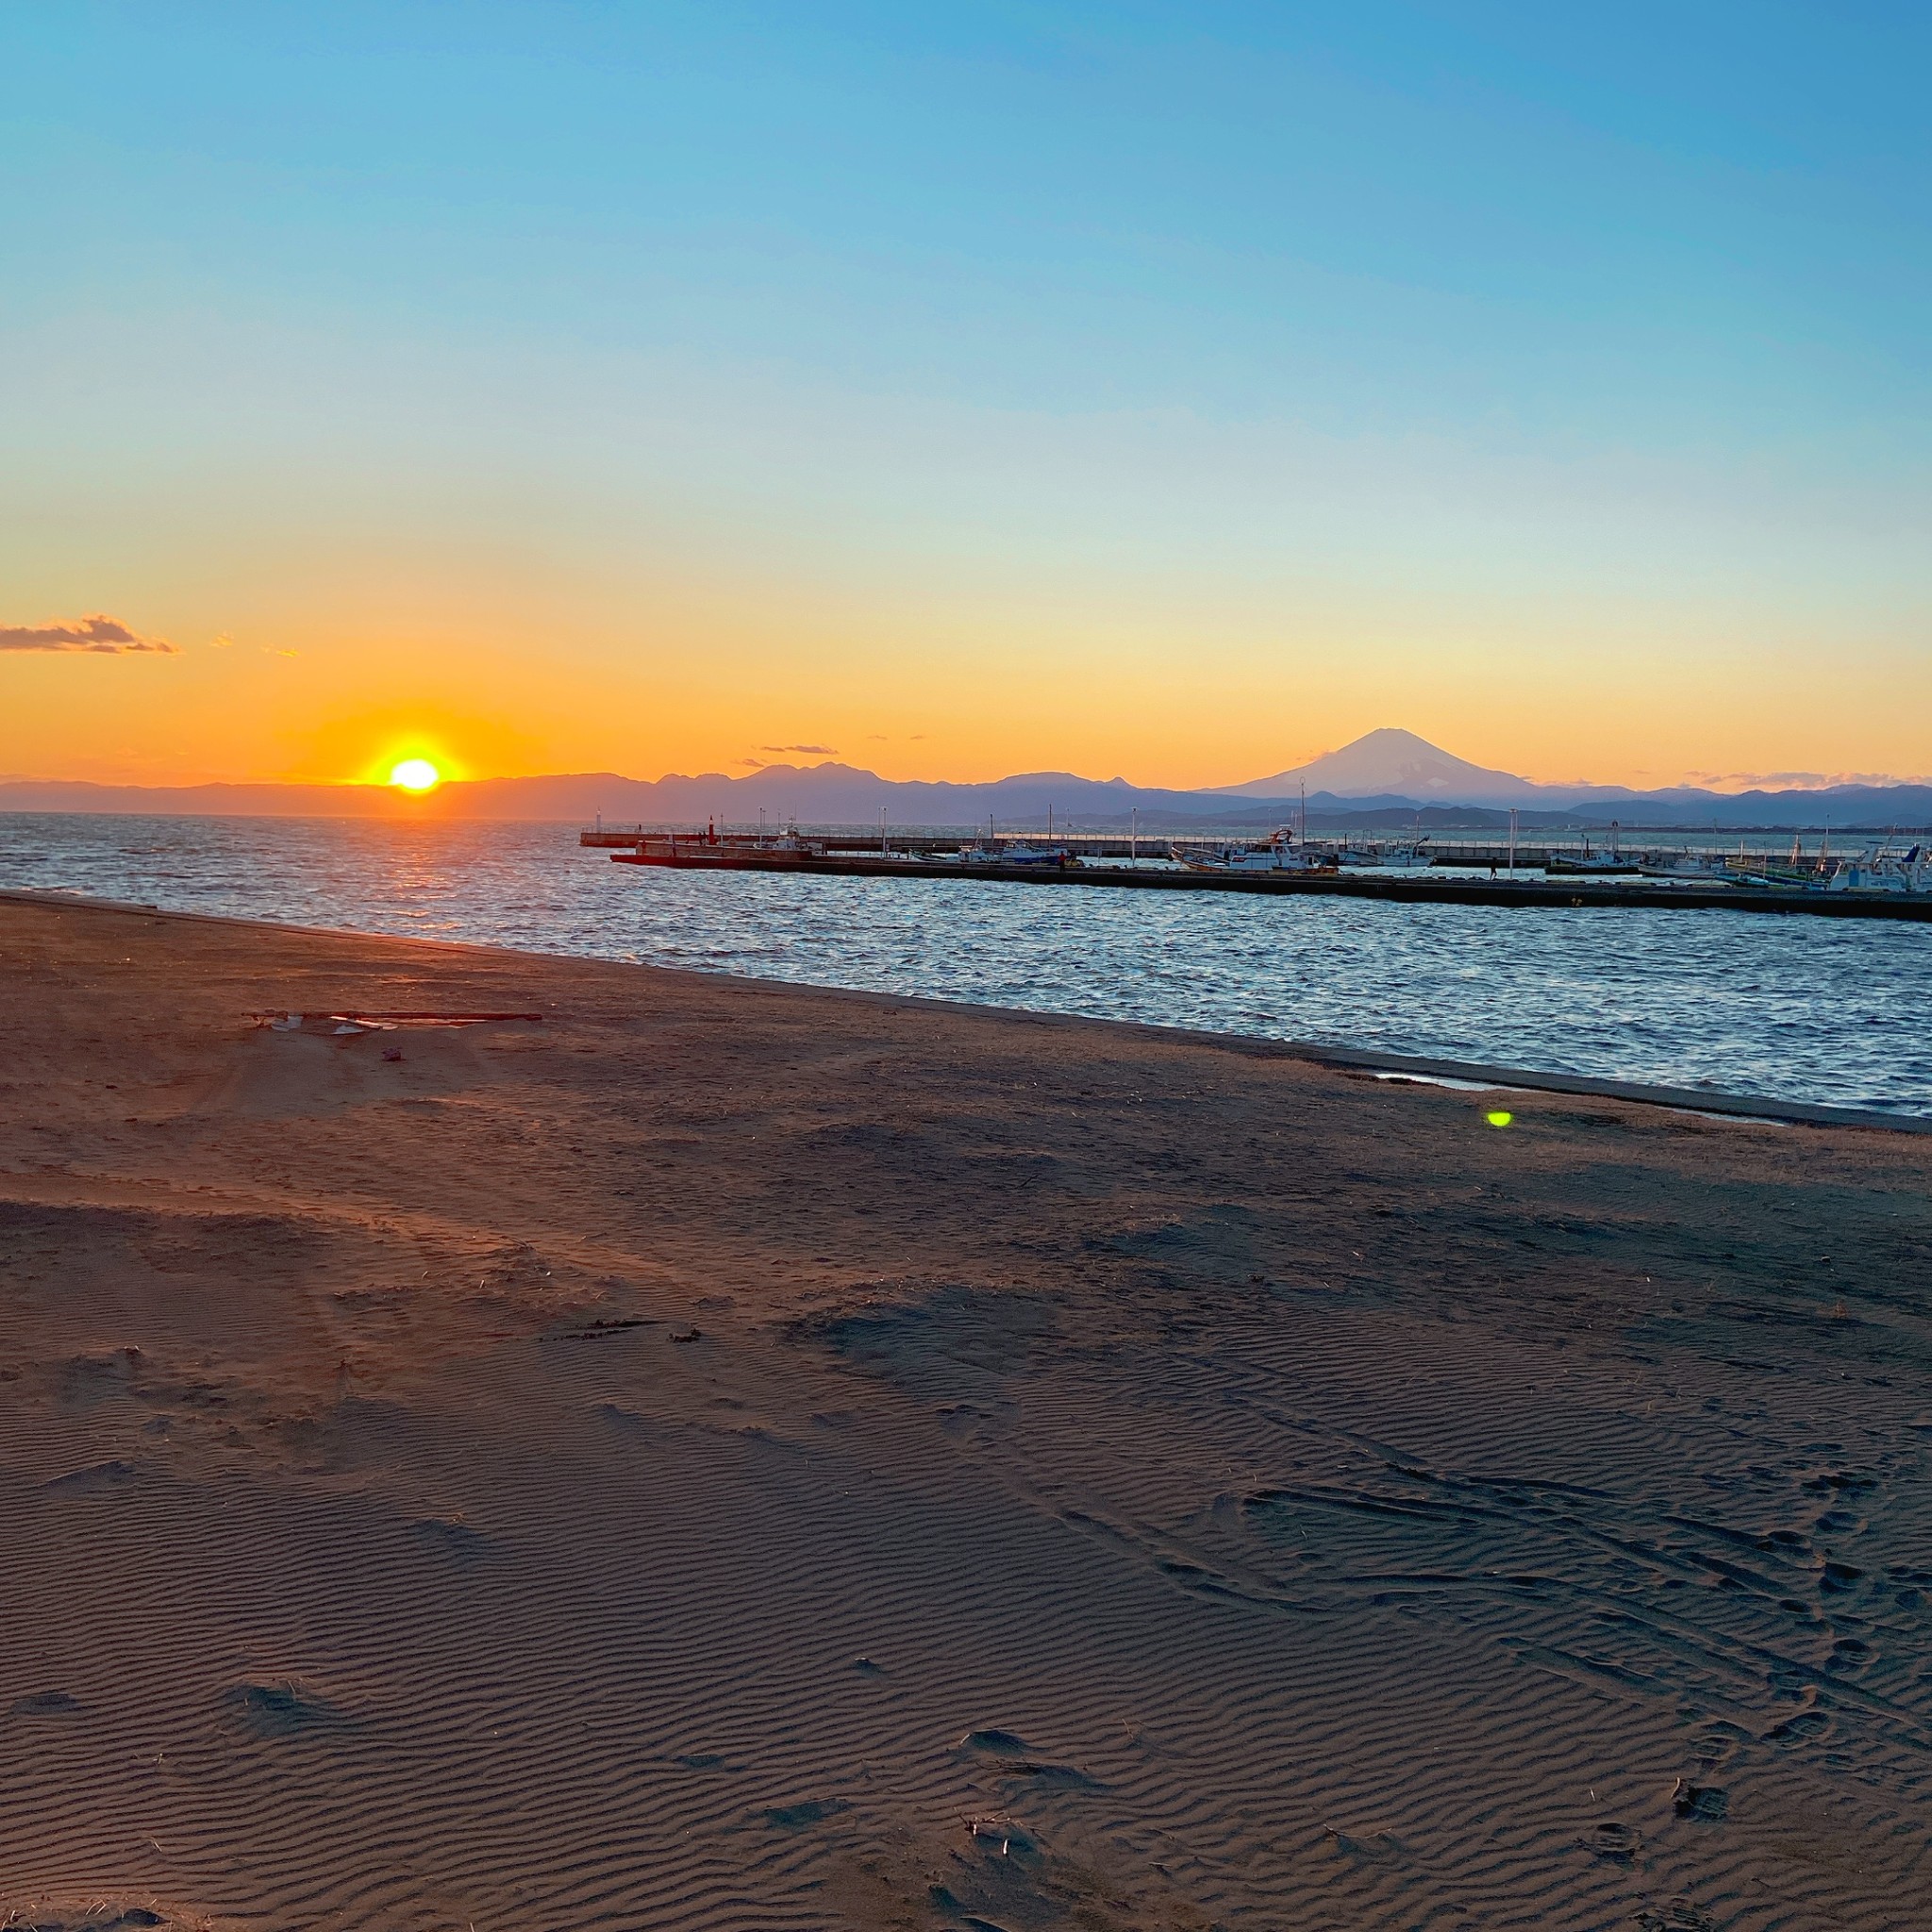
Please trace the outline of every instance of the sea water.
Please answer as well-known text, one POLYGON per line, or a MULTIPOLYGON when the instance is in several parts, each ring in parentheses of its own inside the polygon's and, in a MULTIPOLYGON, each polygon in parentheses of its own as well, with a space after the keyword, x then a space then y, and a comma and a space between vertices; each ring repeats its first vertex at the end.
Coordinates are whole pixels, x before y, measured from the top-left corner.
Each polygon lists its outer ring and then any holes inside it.
POLYGON ((617 864, 561 824, 0 814, 0 886, 64 889, 194 910, 1274 1038, 1932 1116, 1932 925, 1707 910, 1417 906, 1344 899, 1095 891, 960 882, 685 873, 617 864))

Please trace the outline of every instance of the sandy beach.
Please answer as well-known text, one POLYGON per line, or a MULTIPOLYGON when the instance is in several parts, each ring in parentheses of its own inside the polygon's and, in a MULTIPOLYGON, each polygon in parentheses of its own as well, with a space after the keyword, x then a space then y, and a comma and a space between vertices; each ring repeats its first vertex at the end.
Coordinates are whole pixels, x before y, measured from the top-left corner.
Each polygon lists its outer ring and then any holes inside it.
POLYGON ((1251 1043, 505 953, 15 901, 0 924, 0 1924, 577 1932, 575 1928, 1641 1928, 1641 1932, 1917 1928, 1931 1924, 1932 1140, 1716 1119, 1609 1100, 1390 1083, 1251 1043), (336 1033, 335 1014, 538 1015, 336 1033))

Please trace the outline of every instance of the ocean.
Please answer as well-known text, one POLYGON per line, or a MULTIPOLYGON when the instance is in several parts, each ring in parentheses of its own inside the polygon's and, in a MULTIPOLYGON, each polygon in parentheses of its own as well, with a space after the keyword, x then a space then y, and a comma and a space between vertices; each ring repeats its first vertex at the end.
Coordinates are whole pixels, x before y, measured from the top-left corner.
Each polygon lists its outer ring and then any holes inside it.
POLYGON ((1704 911, 1402 906, 1346 900, 1064 891, 969 882, 698 874, 616 865, 565 824, 0 814, 0 886, 62 889, 161 907, 1074 1014, 1932 1116, 1932 925, 1704 911))

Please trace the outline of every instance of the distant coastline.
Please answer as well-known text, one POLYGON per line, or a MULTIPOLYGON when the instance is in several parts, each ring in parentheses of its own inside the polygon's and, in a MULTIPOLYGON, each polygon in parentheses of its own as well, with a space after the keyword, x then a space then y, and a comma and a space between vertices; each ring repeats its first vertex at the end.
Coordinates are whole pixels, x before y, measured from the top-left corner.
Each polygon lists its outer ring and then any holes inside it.
MULTIPOLYGON (((1024 774, 981 784, 891 780, 842 764, 771 766, 746 776, 673 774, 652 782, 608 773, 450 781, 426 797, 407 797, 391 786, 251 783, 164 787, 46 780, 0 781, 0 812, 245 817, 426 818, 590 824, 597 818, 626 824, 757 823, 792 818, 809 824, 875 824, 882 809, 894 825, 945 826, 1044 822, 1048 811, 1093 829, 1124 828, 1136 820, 1146 830, 1273 825, 1302 811, 1301 799, 1226 791, 1173 791, 1056 773, 1024 774)), ((1507 825, 1513 808, 1524 830, 1608 826, 1692 830, 1874 831, 1932 825, 1932 785, 1857 786, 1720 793, 1686 788, 1570 799, 1555 788, 1525 787, 1524 802, 1386 791, 1353 795, 1310 788, 1305 805, 1313 828, 1489 829, 1507 825)))

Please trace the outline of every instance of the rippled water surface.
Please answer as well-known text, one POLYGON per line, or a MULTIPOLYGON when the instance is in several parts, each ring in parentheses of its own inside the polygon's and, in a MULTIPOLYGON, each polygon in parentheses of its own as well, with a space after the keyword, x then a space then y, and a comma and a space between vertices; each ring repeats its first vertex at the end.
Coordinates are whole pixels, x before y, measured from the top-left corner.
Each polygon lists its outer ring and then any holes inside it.
POLYGON ((1926 993, 1932 926, 1709 911, 1409 907, 1352 901, 1105 891, 942 881, 874 881, 678 874, 613 864, 560 825, 0 815, 0 884, 68 889, 193 909, 1322 1042, 1932 1115, 1932 1042, 1926 993))

